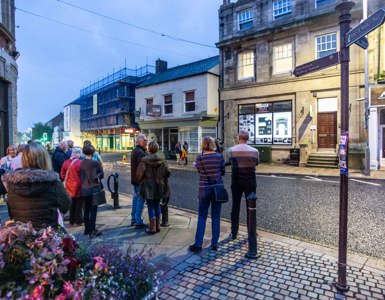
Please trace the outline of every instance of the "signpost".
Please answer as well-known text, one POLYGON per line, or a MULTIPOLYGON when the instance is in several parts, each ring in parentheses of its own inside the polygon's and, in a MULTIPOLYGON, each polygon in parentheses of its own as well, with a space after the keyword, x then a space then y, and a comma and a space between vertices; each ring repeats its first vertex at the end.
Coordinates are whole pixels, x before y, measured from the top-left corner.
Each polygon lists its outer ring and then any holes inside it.
POLYGON ((340 14, 339 18, 340 32, 340 51, 331 55, 313 61, 296 67, 293 73, 297 77, 335 65, 340 63, 341 73, 341 130, 340 153, 340 199, 339 222, 339 240, 338 263, 338 279, 335 286, 339 291, 344 292, 349 290, 346 279, 347 257, 347 227, 348 205, 348 148, 349 126, 349 63, 350 59, 349 46, 355 43, 365 50, 368 46, 368 41, 364 36, 384 23, 385 19, 385 9, 381 9, 352 29, 350 29, 351 17, 350 12, 355 3, 348 0, 343 0, 335 7, 340 14))
POLYGON ((313 72, 333 66, 339 64, 339 52, 337 52, 318 59, 302 65, 296 67, 294 70, 293 74, 297 77, 313 72))
POLYGON ((346 47, 348 47, 375 29, 383 24, 385 20, 385 9, 380 9, 375 13, 355 27, 347 32, 346 35, 346 47))

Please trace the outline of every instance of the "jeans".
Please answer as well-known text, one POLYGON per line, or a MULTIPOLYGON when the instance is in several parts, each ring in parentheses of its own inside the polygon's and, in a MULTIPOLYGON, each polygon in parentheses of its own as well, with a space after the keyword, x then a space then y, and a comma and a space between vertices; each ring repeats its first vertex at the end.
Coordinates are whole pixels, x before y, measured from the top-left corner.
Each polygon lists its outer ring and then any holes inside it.
POLYGON ((139 224, 137 225, 143 224, 142 212, 143 212, 144 205, 144 201, 140 196, 140 186, 136 185, 133 185, 134 189, 134 193, 132 203, 131 222, 134 223, 139 224))
POLYGON ((83 221, 83 215, 82 217, 83 211, 83 197, 75 197, 71 199, 70 212, 70 224, 81 224, 83 221))
POLYGON ((211 246, 217 246, 219 240, 220 230, 220 222, 221 204, 220 202, 216 202, 214 198, 214 194, 211 188, 206 188, 205 192, 200 194, 199 201, 198 216, 198 220, 197 229, 195 237, 195 246, 202 247, 205 230, 207 217, 209 208, 211 203, 212 234, 211 246))
POLYGON ((147 202, 148 211, 149 219, 152 220, 160 218, 160 199, 153 199, 149 200, 146 200, 147 202))
POLYGON ((92 196, 85 196, 87 197, 83 197, 85 203, 84 210, 84 220, 85 230, 85 234, 91 234, 96 228, 96 227, 97 205, 93 205, 92 202, 92 196))
POLYGON ((244 193, 246 198, 250 193, 256 193, 256 184, 255 180, 252 182, 235 182, 233 181, 231 186, 232 194, 232 199, 231 222, 231 231, 232 235, 237 235, 239 227, 239 223, 240 205, 242 196, 244 193))

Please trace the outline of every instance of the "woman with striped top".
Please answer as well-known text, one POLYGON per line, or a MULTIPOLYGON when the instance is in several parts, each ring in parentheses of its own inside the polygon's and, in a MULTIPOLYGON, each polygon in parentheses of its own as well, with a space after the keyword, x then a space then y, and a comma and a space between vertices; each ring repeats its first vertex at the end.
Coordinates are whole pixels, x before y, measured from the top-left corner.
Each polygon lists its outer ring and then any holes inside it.
POLYGON ((223 156, 220 154, 215 152, 215 140, 211 137, 207 136, 203 138, 202 145, 202 154, 198 156, 195 162, 195 166, 200 174, 199 183, 199 192, 198 196, 199 200, 198 217, 197 231, 195 237, 195 243, 189 247, 190 252, 199 253, 202 249, 203 239, 205 231, 208 210, 211 204, 212 232, 211 249, 215 251, 218 249, 218 244, 220 232, 220 221, 221 203, 215 201, 213 189, 213 185, 220 183, 223 183, 222 177, 225 173, 225 162, 223 156))

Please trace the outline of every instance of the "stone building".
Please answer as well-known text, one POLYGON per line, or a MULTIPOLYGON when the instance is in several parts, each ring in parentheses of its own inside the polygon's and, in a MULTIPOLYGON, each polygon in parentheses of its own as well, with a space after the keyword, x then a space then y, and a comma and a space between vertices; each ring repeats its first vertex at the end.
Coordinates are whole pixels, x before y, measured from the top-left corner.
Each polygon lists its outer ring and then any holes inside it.
POLYGON ((15 5, 14 0, 1 0, 0 3, 0 156, 4 155, 6 147, 9 145, 17 142, 17 84, 18 70, 16 60, 19 55, 15 47, 15 5))
MULTIPOLYGON (((242 0, 234 1, 224 0, 219 11, 219 41, 216 46, 220 49, 220 68, 221 78, 220 89, 221 117, 220 134, 227 148, 235 143, 238 130, 243 129, 249 131, 251 144, 270 154, 273 161, 285 162, 289 160, 291 149, 301 149, 300 164, 305 165, 311 160, 310 165, 322 165, 322 161, 326 159, 329 166, 337 166, 337 151, 340 134, 340 69, 338 65, 297 78, 292 75, 293 69, 297 66, 339 51, 340 43, 338 19, 338 13, 335 9, 337 0, 242 0)), ((365 97, 364 80, 364 51, 354 44, 350 49, 351 56, 350 69, 350 123, 351 167, 360 167, 362 151, 366 136, 364 122, 365 117, 364 101, 357 101, 365 97)), ((362 0, 357 0, 352 11, 352 26, 357 25, 362 18, 362 0)), ((369 15, 379 8, 382 0, 369 1, 369 15)), ((370 43, 369 53, 378 44, 370 43)))

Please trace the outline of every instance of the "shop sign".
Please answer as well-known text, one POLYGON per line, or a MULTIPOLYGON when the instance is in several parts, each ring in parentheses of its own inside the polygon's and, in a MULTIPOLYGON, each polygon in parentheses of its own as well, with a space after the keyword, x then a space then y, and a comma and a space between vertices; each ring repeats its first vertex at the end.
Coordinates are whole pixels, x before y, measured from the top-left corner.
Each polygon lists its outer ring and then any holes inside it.
POLYGON ((370 90, 370 98, 371 106, 377 106, 381 105, 381 106, 385 105, 385 87, 371 87, 370 90))
POLYGON ((161 105, 157 105, 149 104, 146 107, 146 115, 149 116, 156 117, 160 117, 161 115, 161 105))

